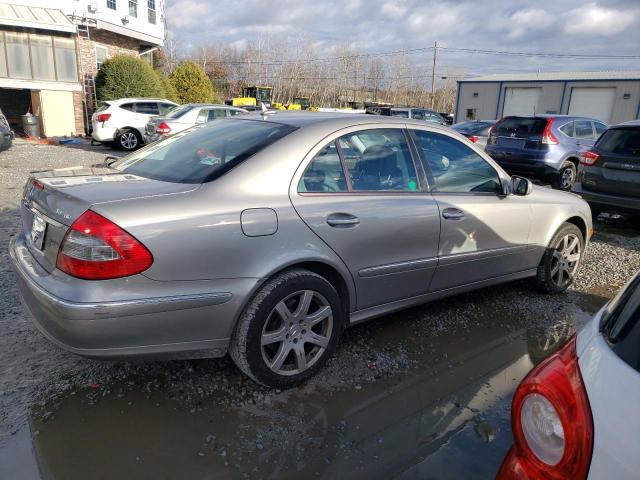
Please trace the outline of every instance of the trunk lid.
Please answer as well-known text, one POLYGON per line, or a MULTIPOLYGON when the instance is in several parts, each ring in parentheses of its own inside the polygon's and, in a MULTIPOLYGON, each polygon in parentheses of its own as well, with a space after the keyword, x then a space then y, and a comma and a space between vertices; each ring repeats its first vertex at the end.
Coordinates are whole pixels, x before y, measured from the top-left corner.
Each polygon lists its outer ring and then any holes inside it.
POLYGON ((93 205, 144 197, 184 193, 198 189, 199 184, 172 183, 149 179, 135 175, 123 173, 108 167, 74 167, 33 173, 25 187, 21 210, 22 226, 28 248, 40 265, 48 271, 52 271, 55 267, 58 251, 63 238, 69 226, 83 213, 93 205))
POLYGON ((493 145, 506 150, 543 150, 548 148, 547 145, 542 143, 544 132, 548 122, 547 118, 523 117, 507 117, 500 122, 496 124, 491 134, 493 145))
POLYGON ((625 196, 640 197, 640 127, 620 127, 607 130, 597 142, 592 150, 600 156, 593 165, 584 167, 583 186, 589 190, 625 196))

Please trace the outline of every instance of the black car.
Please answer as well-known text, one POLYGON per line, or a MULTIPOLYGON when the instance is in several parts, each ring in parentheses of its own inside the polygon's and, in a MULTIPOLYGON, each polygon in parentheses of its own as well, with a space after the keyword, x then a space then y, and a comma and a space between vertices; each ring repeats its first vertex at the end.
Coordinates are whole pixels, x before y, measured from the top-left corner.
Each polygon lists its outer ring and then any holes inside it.
POLYGON ((627 213, 640 213, 640 119, 610 127, 605 131, 592 148, 581 155, 577 180, 572 191, 580 194, 592 207, 594 217, 601 211, 627 213))
POLYGON ((366 108, 365 113, 369 114, 398 117, 403 118, 408 118, 420 120, 424 120, 427 122, 437 123, 442 125, 447 124, 445 120, 439 113, 432 110, 423 108, 407 107, 370 106, 366 108))
POLYGON ((11 128, 7 119, 0 109, 0 151, 8 149, 11 147, 14 134, 11 128))

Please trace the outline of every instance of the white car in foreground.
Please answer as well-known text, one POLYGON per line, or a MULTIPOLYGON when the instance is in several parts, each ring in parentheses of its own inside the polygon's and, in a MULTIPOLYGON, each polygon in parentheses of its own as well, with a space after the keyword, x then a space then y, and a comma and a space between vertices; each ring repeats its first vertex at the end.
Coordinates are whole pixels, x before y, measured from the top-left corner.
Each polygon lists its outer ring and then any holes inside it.
POLYGON ((124 98, 119 100, 107 101, 92 115, 92 136, 95 141, 106 144, 111 144, 115 147, 130 151, 135 150, 144 144, 145 127, 151 117, 166 114, 178 105, 170 100, 163 99, 141 98, 124 98))
POLYGON ((498 474, 497 479, 610 479, 623 480, 640 478, 640 412, 638 407, 640 398, 640 274, 638 274, 574 337, 561 349, 532 370, 516 390, 512 405, 512 426, 515 442, 504 461, 498 474))

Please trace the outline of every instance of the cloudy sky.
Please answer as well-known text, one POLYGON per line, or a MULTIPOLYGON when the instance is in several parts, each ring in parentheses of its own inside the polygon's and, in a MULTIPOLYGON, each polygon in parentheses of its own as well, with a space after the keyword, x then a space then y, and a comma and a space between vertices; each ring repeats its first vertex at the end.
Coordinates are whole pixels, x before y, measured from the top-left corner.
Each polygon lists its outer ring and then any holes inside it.
MULTIPOLYGON (((335 45, 350 44, 366 52, 386 52, 427 47, 438 41, 439 46, 525 52, 547 52, 569 54, 640 55, 640 0, 394 0, 166 0, 167 7, 166 16, 170 33, 183 50, 187 52, 203 45, 229 43, 241 47, 262 36, 271 35, 296 37, 303 33, 321 50, 326 50, 329 56, 335 45)), ((467 73, 480 74, 514 71, 605 70, 640 70, 640 60, 529 58, 474 54, 442 50, 439 54, 439 70, 463 68, 467 73)), ((415 65, 429 64, 431 52, 411 54, 411 60, 415 65)))

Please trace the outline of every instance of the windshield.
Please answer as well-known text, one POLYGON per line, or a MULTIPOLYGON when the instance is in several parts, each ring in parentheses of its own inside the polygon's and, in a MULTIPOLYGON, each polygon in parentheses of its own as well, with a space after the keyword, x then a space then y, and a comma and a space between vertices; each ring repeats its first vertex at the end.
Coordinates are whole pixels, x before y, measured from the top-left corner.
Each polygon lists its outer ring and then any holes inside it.
POLYGON ((521 138, 527 138, 531 136, 540 136, 542 135, 547 124, 547 118, 523 117, 508 117, 498 124, 496 132, 498 136, 511 136, 521 138))
POLYGON ((204 183, 219 177, 240 163, 296 129, 290 126, 257 120, 224 120, 194 127, 148 147, 115 163, 113 167, 123 172, 147 178, 176 183, 204 183))
POLYGON ((640 156, 640 129, 636 128, 615 128, 606 131, 600 138, 597 143, 597 147, 601 152, 626 155, 640 156))

